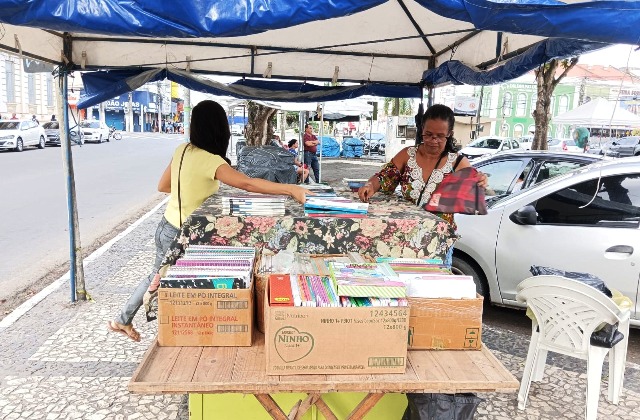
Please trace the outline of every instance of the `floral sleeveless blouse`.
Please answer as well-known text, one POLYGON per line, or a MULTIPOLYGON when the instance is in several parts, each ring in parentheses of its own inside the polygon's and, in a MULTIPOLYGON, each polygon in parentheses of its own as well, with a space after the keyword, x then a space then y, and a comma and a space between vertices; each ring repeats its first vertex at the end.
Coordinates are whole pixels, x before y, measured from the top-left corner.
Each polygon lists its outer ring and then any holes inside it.
MULTIPOLYGON (((446 174, 453 172, 455 163, 458 157, 458 153, 448 153, 445 165, 441 168, 434 169, 427 182, 424 182, 422 169, 418 164, 416 160, 417 147, 409 147, 407 151, 409 158, 402 171, 396 167, 392 161, 384 165, 376 175, 381 185, 381 191, 390 194, 394 192, 398 185, 400 185, 403 198, 421 207, 428 202, 432 194, 443 179, 446 174)), ((435 214, 451 224, 456 229, 453 219, 453 214, 445 213, 435 214)))

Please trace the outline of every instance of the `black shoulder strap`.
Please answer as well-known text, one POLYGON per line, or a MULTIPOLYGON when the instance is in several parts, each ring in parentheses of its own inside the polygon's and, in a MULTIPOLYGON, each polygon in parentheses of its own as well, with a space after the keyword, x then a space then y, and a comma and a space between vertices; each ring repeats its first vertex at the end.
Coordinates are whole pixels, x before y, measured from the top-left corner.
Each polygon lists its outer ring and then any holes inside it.
POLYGON ((463 155, 458 155, 458 156, 453 166, 453 170, 454 172, 461 161, 464 157, 463 155))
POLYGON ((184 157, 186 150, 189 145, 188 143, 184 148, 182 153, 180 162, 179 166, 179 170, 177 184, 178 184, 177 189, 178 189, 177 194, 178 194, 179 210, 180 226, 181 228, 183 222, 182 219, 182 213, 181 198, 180 181, 181 169, 184 157))

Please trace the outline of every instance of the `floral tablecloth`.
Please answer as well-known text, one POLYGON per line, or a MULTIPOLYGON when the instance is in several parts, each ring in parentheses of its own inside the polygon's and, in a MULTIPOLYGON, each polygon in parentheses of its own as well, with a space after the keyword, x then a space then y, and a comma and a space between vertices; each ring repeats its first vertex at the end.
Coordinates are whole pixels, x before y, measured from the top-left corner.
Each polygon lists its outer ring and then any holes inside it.
MULTIPOLYGON (((336 217, 318 218, 304 216, 303 206, 291 199, 287 200, 285 217, 223 215, 220 195, 234 194, 234 188, 222 187, 218 194, 207 199, 184 223, 180 233, 168 252, 163 265, 172 264, 184 253, 184 248, 190 244, 201 244, 243 246, 253 246, 259 249, 268 249, 274 252, 287 249, 296 252, 315 254, 342 254, 348 252, 355 252, 372 257, 384 256, 395 257, 444 258, 447 251, 457 238, 453 228, 443 220, 415 206, 399 197, 382 194, 378 194, 371 199, 367 218, 344 218, 336 217)), ((358 201, 356 193, 345 190, 337 191, 339 195, 358 201)))

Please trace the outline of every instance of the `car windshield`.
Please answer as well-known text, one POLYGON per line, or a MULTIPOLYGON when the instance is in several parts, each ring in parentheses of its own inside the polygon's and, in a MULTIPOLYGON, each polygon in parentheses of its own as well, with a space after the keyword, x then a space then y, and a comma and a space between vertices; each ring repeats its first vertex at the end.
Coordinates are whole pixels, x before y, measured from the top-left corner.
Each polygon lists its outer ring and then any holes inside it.
POLYGON ((564 140, 564 141, 567 147, 568 146, 576 146, 575 141, 576 140, 570 139, 566 139, 568 140, 564 140))
POLYGON ((80 123, 80 127, 85 128, 100 128, 100 123, 97 121, 84 121, 80 123))
POLYGON ((5 130, 14 130, 19 128, 20 121, 4 121, 4 122, 0 122, 0 129, 5 130))
POLYGON ((480 138, 468 144, 468 147, 477 148, 497 149, 499 148, 501 144, 501 140, 500 139, 490 138, 480 138))
POLYGON ((553 139, 549 141, 548 140, 548 145, 550 146, 554 146, 559 144, 560 142, 561 141, 557 139, 553 139))
POLYGON ((59 123, 56 121, 50 121, 52 122, 47 122, 42 125, 43 128, 46 129, 59 129, 59 123))

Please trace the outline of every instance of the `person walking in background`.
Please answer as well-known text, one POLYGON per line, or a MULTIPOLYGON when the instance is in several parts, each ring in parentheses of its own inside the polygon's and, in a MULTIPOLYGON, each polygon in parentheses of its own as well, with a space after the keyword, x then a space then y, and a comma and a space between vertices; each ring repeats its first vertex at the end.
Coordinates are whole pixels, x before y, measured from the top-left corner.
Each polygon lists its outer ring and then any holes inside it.
POLYGON ((54 113, 51 117, 51 120, 49 121, 57 121, 56 118, 55 114, 54 113))
MULTIPOLYGON (((303 138, 304 159, 304 163, 309 165, 309 166, 313 171, 313 177, 315 182, 319 182, 319 175, 320 173, 319 162, 316 155, 319 142, 318 138, 313 134, 313 127, 308 123, 305 127, 305 132, 303 138)), ((308 179, 304 182, 309 183, 308 179)))
POLYGON ((35 113, 33 116, 32 114, 32 121, 33 121, 37 124, 39 124, 38 118, 37 120, 35 113))
POLYGON ((11 119, 12 120, 17 120, 18 118, 16 114, 17 113, 13 113, 11 119))
POLYGON ((266 180, 250 178, 232 168, 226 155, 231 135, 226 114, 222 106, 212 100, 206 100, 197 104, 192 111, 190 142, 178 146, 174 152, 172 159, 160 178, 157 190, 171 194, 163 217, 157 228, 155 235, 156 250, 155 261, 151 274, 142 280, 114 320, 108 321, 107 327, 110 331, 122 334, 135 341, 140 341, 140 335, 131 322, 143 302, 143 298, 158 270, 183 221, 210 196, 217 192, 220 182, 250 192, 290 196, 300 203, 304 203, 306 194, 312 194, 306 189, 295 185, 274 183, 266 180))

